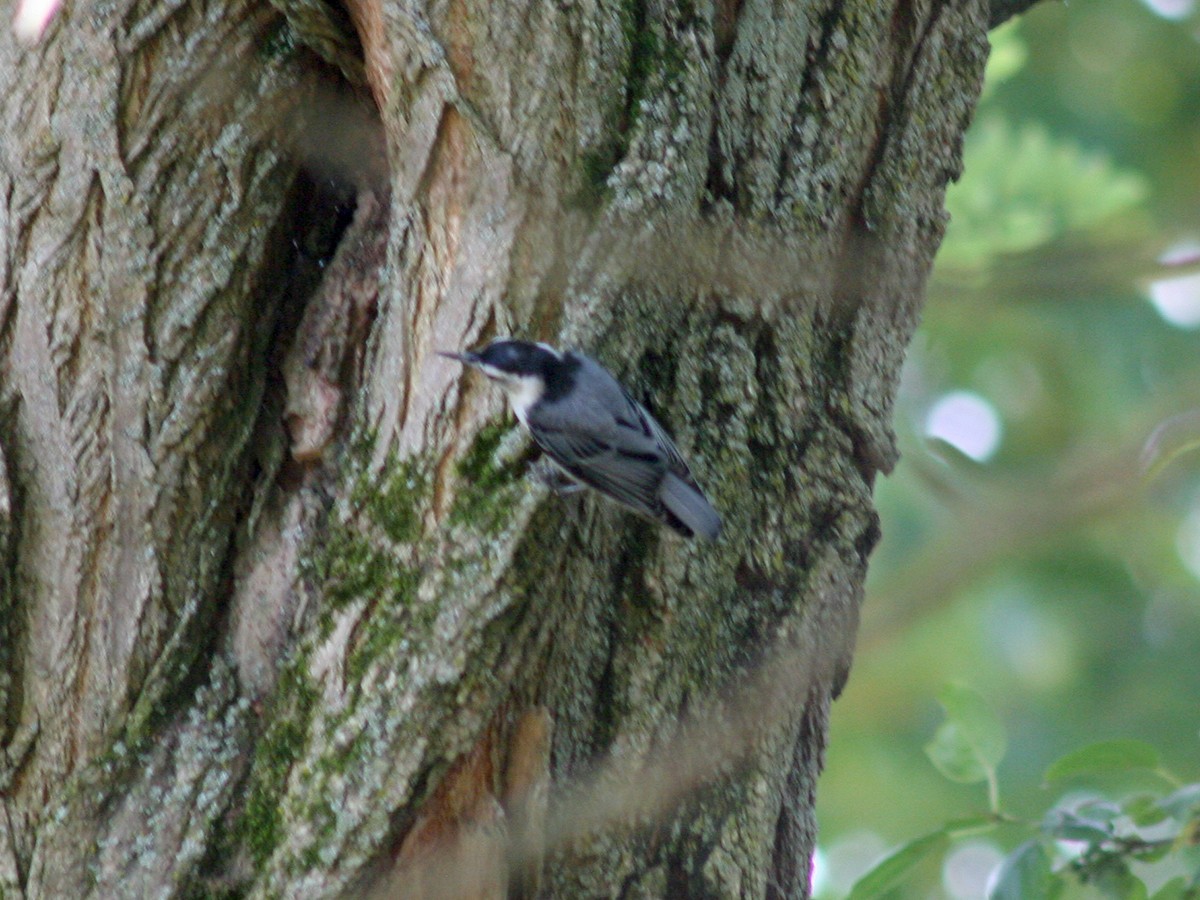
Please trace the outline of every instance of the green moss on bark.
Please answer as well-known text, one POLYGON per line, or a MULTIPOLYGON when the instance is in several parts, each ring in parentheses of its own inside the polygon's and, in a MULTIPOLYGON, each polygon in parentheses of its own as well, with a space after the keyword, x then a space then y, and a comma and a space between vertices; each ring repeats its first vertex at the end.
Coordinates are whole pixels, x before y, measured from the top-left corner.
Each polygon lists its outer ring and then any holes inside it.
POLYGON ((315 704, 318 700, 318 692, 307 676, 305 659, 294 657, 281 674, 269 716, 271 723, 258 743, 251 771, 247 805, 240 824, 240 832, 246 845, 259 868, 264 865, 282 839, 283 817, 282 804, 289 774, 293 766, 303 755, 308 743, 315 704))
POLYGON ((484 426, 471 446, 457 464, 458 489, 449 517, 451 524, 469 525, 481 533, 494 533, 509 515, 512 499, 510 488, 522 478, 531 454, 523 453, 511 458, 500 458, 501 442, 511 431, 511 427, 502 422, 484 426))
POLYGON ((419 537, 421 524, 419 512, 424 506, 430 483, 427 466, 423 460, 411 459, 401 460, 393 450, 388 455, 382 470, 378 475, 372 475, 365 465, 355 478, 351 491, 351 504, 357 510, 361 510, 395 543, 411 542, 419 537))

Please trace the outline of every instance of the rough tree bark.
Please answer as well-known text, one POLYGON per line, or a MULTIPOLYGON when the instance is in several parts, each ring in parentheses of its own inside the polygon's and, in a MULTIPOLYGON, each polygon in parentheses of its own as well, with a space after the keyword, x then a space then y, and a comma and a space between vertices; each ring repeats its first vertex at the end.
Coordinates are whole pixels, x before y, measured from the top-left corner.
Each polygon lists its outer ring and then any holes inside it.
POLYGON ((899 369, 914 326, 986 55, 987 5, 972 0, 665 3, 622 0, 524 4, 475 0, 266 5, 243 0, 69 2, 35 49, 0 36, 0 740, 0 892, 5 896, 806 896, 814 802, 830 703, 847 674, 867 557, 878 534, 870 487, 896 460, 889 420, 899 369), (688 544, 593 498, 565 502, 524 477, 532 453, 493 392, 432 352, 474 345, 499 333, 583 346, 615 369, 674 432, 726 523, 718 544, 688 544))

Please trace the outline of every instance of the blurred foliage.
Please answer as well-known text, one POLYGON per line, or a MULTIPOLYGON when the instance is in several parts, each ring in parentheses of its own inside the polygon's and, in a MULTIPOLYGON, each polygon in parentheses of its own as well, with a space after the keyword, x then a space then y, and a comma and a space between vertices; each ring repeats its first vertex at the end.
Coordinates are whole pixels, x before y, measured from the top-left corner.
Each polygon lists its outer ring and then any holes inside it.
POLYGON ((1200 866, 1183 848, 1195 820, 1169 780, 1200 781, 1200 398, 1200 13, 1195 0, 1099 0, 1068 5, 1046 1, 997 31, 983 99, 965 145, 965 174, 946 199, 952 219, 932 278, 924 325, 912 349, 895 418, 905 458, 876 491, 885 534, 872 563, 855 671, 834 711, 829 756, 818 805, 822 826, 816 885, 820 897, 844 897, 869 868, 896 851, 859 896, 984 898, 990 878, 997 896, 1144 896, 1126 873, 1167 897, 1186 896, 1175 876, 1145 869, 1169 831, 1181 841, 1171 864, 1200 866), (1001 430, 995 450, 967 457, 950 434, 928 434, 928 414, 947 394, 966 390, 992 408, 1001 430), (1123 764, 1057 778, 1080 757, 1095 762, 1137 740, 1123 764), (1047 879, 1071 882, 1055 895, 1047 879))
POLYGON ((1029 250, 1070 233, 1096 225, 1137 207, 1148 193, 1145 179, 1136 173, 1118 170, 1105 155, 1087 152, 1070 139, 1053 137, 1041 122, 1013 124, 999 115, 990 115, 973 125, 966 162, 969 171, 989 172, 990 179, 967 179, 947 196, 947 207, 955 224, 940 251, 939 265, 944 269, 981 269, 1001 259, 1003 255, 1029 250))
POLYGON ((988 900, 1025 900, 1079 896, 1150 899, 1148 884, 1156 884, 1155 900, 1194 900, 1200 896, 1200 783, 1183 784, 1162 766, 1156 749, 1138 740, 1114 740, 1088 745, 1057 760, 1044 772, 1044 783, 1095 780, 1137 772, 1152 773, 1160 782, 1154 789, 1128 793, 1118 799, 1101 792, 1069 795, 1033 819, 1024 820, 1007 812, 1001 802, 997 772, 1008 742, 1002 724, 985 700, 968 686, 952 685, 942 695, 947 718, 925 750, 933 763, 950 781, 987 784, 988 814, 954 821, 898 847, 858 880, 850 891, 851 900, 886 897, 931 857, 935 860, 950 851, 954 842, 1003 830, 1023 841, 996 867, 987 889, 988 900))

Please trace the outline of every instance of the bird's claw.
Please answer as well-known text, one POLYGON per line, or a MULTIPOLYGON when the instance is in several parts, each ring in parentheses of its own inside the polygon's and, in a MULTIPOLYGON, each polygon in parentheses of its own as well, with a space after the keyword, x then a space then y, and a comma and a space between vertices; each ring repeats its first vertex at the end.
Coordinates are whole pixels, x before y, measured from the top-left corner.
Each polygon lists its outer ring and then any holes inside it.
POLYGON ((583 490, 584 486, 570 476, 550 460, 544 457, 532 465, 530 472, 531 476, 555 494, 561 496, 573 494, 583 490))

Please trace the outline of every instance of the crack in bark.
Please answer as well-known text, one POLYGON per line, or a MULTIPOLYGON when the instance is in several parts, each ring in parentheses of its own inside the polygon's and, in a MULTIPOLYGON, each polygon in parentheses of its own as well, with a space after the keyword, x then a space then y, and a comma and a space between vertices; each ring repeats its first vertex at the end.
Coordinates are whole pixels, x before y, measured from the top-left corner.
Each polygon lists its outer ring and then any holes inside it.
POLYGON ((766 895, 767 900, 791 900, 809 896, 811 856, 815 848, 816 824, 812 811, 815 807, 815 773, 823 768, 824 749, 827 731, 828 699, 815 687, 807 696, 800 727, 796 736, 791 765, 786 777, 786 785, 777 821, 766 895))
POLYGON ((853 321, 863 300, 865 284, 881 264, 883 245, 865 208, 874 177, 887 152, 898 121, 904 116, 916 65, 928 36, 936 24, 943 6, 935 4, 930 18, 923 23, 917 22, 915 0, 896 0, 888 33, 892 36, 889 74, 885 85, 879 90, 878 111, 875 117, 876 131, 859 178, 852 189, 846 208, 839 248, 835 253, 836 269, 833 285, 834 311, 845 326, 853 321))
POLYGON ((786 198, 784 192, 791 178, 792 160, 801 143, 801 129, 796 125, 803 121, 814 111, 823 108, 819 97, 815 97, 817 79, 828 74, 826 68, 831 51, 833 36, 840 26, 848 0, 834 0, 818 17, 818 30, 815 43, 810 39, 806 61, 798 93, 799 101, 792 115, 791 136, 787 139, 784 152, 779 155, 775 175, 775 185, 772 202, 773 208, 778 209, 784 206, 786 198))

